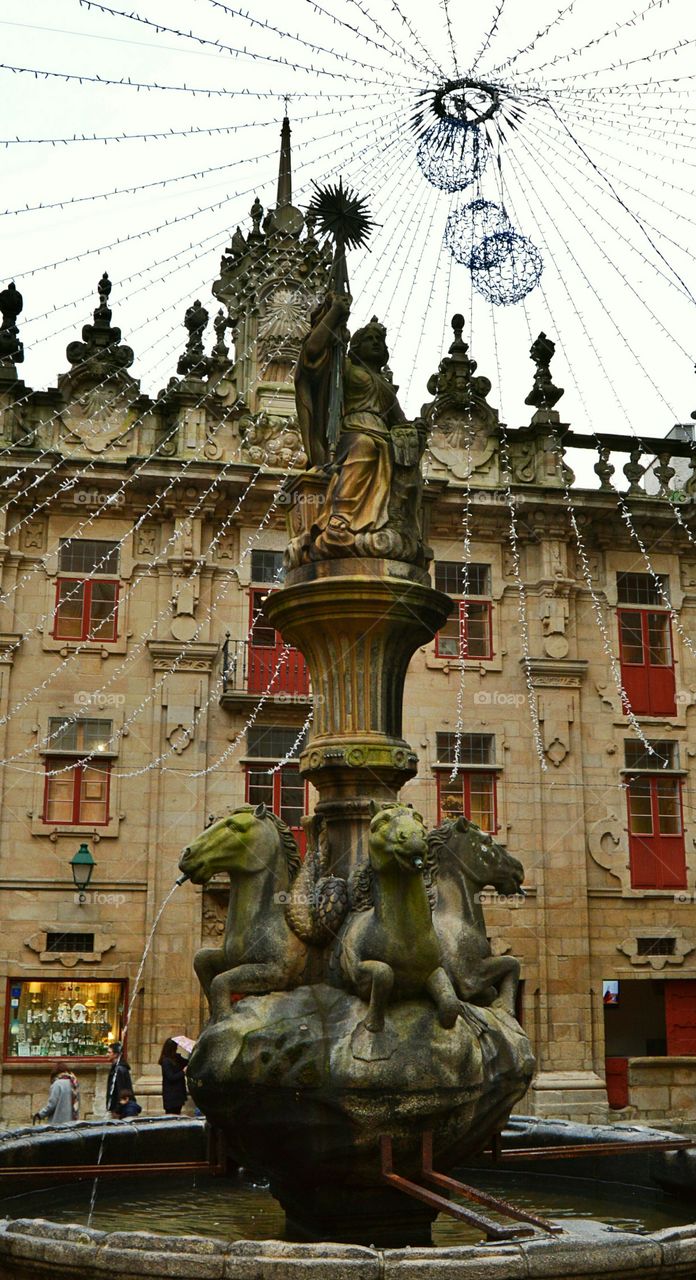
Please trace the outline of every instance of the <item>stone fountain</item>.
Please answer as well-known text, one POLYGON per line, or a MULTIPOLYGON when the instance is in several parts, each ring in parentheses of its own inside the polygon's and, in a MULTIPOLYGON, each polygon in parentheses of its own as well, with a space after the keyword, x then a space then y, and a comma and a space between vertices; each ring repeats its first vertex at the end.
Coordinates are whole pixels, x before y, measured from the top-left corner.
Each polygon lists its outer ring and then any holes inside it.
POLYGON ((375 318, 350 337, 345 248, 351 235, 337 232, 330 293, 314 313, 296 371, 296 400, 309 470, 287 482, 288 536, 285 585, 265 603, 266 618, 308 662, 314 696, 313 728, 299 767, 320 796, 314 813, 306 819, 307 851, 302 864, 291 833, 275 815, 245 805, 208 828, 182 855, 181 871, 198 884, 225 870, 232 881, 224 946, 197 953, 196 969, 212 1012, 190 1061, 189 1087, 198 1106, 225 1137, 231 1157, 267 1175, 294 1238, 394 1245, 427 1242, 437 1209, 403 1194, 383 1178, 381 1138, 392 1139, 394 1166, 407 1177, 418 1173, 423 1134, 432 1134, 436 1168, 446 1170, 488 1147, 529 1085, 534 1063, 529 1042, 512 1014, 519 966, 512 957, 492 958, 476 890, 493 883, 504 893, 519 893, 524 870, 502 847, 463 818, 427 833, 420 815, 398 800, 400 787, 416 773, 417 757, 402 735, 402 700, 407 666, 417 648, 432 640, 453 606, 429 581, 421 464, 427 433, 425 421, 406 422, 389 372, 385 330, 375 318))

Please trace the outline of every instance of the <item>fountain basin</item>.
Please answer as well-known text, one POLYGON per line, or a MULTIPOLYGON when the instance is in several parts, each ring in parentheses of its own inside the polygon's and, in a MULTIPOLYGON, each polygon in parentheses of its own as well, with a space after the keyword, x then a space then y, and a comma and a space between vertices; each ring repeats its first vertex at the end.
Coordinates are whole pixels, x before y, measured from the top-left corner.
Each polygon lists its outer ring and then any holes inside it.
MULTIPOLYGON (((422 1248, 377 1248, 347 1244, 296 1244, 280 1240, 228 1239, 175 1233, 164 1235, 148 1231, 110 1231, 28 1217, 12 1220, 4 1215, 13 1210, 7 1194, 0 1203, 0 1280, 102 1280, 144 1280, 155 1275, 169 1280, 313 1280, 466 1280, 599 1276, 607 1280, 696 1275, 696 1223, 684 1223, 696 1185, 696 1155, 692 1152, 662 1153, 629 1151, 617 1158, 592 1156, 593 1143, 671 1136, 637 1126, 587 1126, 514 1117, 505 1144, 542 1147, 563 1142, 587 1143, 588 1156, 572 1162, 541 1158, 533 1162, 534 1173, 577 1184, 579 1204, 589 1179, 600 1177, 603 1185, 594 1195, 610 1199, 612 1182, 620 1201, 626 1183, 649 1199, 657 1188, 681 1186, 691 1199, 679 1207, 681 1222, 639 1235, 619 1225, 572 1217, 557 1217, 564 1229, 563 1236, 506 1243, 445 1245, 422 1248)), ((133 1124, 107 1123, 104 1162, 121 1160, 125 1148, 149 1161, 160 1160, 165 1146, 176 1160, 200 1159, 205 1139, 201 1121, 154 1119, 133 1124)), ((83 1163, 86 1150, 93 1159, 92 1142, 99 1144, 104 1125, 90 1122, 63 1129, 21 1132, 0 1138, 0 1167, 30 1164, 43 1165, 57 1158, 61 1164, 83 1163)), ((44 1175, 40 1195, 42 1213, 50 1213, 52 1193, 44 1175)), ((148 1182, 138 1180, 144 1200, 148 1201, 148 1182)), ((480 1177, 489 1179, 491 1170, 479 1162, 480 1177)), ((111 1184, 109 1196, 118 1200, 118 1184, 111 1184)), ((502 1169, 500 1191, 507 1195, 502 1169)), ((465 1176, 475 1178, 469 1166, 465 1176)))

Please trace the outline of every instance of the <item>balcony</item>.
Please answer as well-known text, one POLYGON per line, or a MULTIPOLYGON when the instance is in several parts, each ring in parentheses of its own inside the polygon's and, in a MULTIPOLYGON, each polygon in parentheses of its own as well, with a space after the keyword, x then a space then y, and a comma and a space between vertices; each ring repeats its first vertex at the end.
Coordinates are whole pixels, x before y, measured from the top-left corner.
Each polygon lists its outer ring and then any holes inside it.
POLYGON ((232 641, 228 634, 222 649, 222 691, 219 705, 230 711, 249 713, 263 699, 261 714, 266 706, 271 710, 274 718, 296 720, 298 710, 306 712, 313 703, 308 670, 302 653, 291 647, 286 653, 281 642, 271 646, 254 645, 248 641, 232 641))

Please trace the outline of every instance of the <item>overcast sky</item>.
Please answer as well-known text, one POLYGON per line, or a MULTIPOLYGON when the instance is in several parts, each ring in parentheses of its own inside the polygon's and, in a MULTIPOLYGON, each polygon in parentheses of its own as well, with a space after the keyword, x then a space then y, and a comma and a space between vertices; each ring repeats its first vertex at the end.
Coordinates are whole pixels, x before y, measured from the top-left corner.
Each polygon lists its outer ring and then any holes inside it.
MULTIPOLYGON (((3 71, 2 138, 47 138, 209 128, 227 130, 159 140, 10 146, 4 150, 0 212, 93 195, 195 173, 165 186, 3 217, 1 279, 15 279, 24 296, 25 380, 36 387, 50 385, 66 366, 65 346, 90 318, 97 278, 107 269, 112 279, 114 320, 136 352, 134 372, 151 395, 165 385, 184 343, 183 312, 195 296, 215 312, 210 292, 222 252, 238 222, 248 230, 248 211, 256 192, 265 205, 273 202, 283 94, 290 94, 296 204, 307 203, 312 182, 344 178, 367 196, 379 226, 368 253, 354 253, 350 265, 356 325, 376 313, 388 326, 394 373, 407 413, 417 413, 449 337, 452 311, 464 311, 473 354, 495 387, 491 397, 511 426, 530 420, 523 400, 531 385, 530 338, 543 329, 558 341, 554 378, 567 389, 561 415, 579 428, 662 434, 696 408, 692 243, 696 102, 692 92, 695 43, 653 62, 650 54, 696 38, 694 0, 575 0, 566 16, 509 67, 496 71, 564 8, 561 0, 489 0, 476 6, 450 0, 451 42, 443 3, 429 0, 322 0, 323 15, 310 0, 244 0, 245 13, 283 29, 275 34, 207 0, 138 0, 135 13, 247 52, 238 56, 67 0, 33 0, 31 5, 2 10, 2 62, 15 66, 168 85, 255 92, 266 96, 211 95, 70 83, 3 71), (452 198, 430 186, 419 171, 409 124, 417 89, 431 87, 474 64, 497 12, 500 20, 475 73, 519 90, 537 83, 556 106, 530 105, 523 126, 501 148, 501 173, 508 214, 543 253, 542 283, 522 305, 494 308, 472 291, 470 274, 442 245, 449 210, 467 203, 471 190, 452 198), (605 39, 603 33, 647 9, 645 17, 605 39), (608 94, 600 87, 640 85, 608 94), (619 59, 632 65, 604 71, 619 59)), ((500 198, 495 162, 483 177, 484 196, 500 198)))

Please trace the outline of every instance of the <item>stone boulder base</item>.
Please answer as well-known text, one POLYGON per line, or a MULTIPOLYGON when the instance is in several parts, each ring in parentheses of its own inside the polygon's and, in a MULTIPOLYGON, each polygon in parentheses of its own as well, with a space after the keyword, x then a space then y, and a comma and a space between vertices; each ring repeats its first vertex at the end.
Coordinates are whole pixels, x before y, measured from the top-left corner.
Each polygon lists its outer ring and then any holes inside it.
POLYGON ((188 1064, 191 1095, 213 1124, 225 1133, 230 1154, 243 1165, 266 1175, 297 1233, 305 1237, 386 1241, 384 1225, 404 1216, 414 1222, 414 1240, 423 1237, 422 1223, 435 1214, 385 1185, 381 1177, 379 1135, 393 1136, 395 1170, 408 1176, 419 1172, 421 1133, 433 1130, 436 1168, 445 1170, 480 1150, 503 1128, 511 1109, 528 1087, 534 1065, 530 1045, 518 1023, 500 1006, 475 1010, 485 1028, 480 1034, 462 1017, 451 1031, 440 1027, 434 1005, 423 999, 391 1005, 377 1051, 383 1055, 369 1060, 369 1036, 361 1027, 367 1007, 357 997, 323 984, 241 1000, 226 1018, 206 1027, 188 1064))

